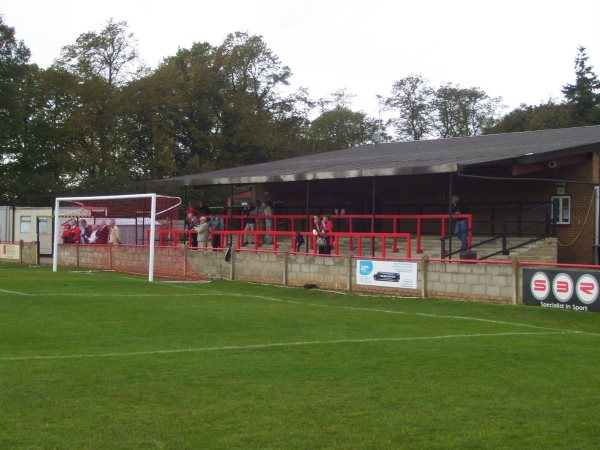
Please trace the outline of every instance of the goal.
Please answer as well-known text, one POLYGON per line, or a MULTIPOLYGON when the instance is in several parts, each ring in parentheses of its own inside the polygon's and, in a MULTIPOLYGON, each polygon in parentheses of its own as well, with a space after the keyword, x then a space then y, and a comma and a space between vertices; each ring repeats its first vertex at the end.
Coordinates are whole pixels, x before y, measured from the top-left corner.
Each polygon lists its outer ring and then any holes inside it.
MULTIPOLYGON (((55 201, 53 252, 53 271, 57 272, 59 265, 105 269, 135 273, 148 273, 148 281, 153 281, 157 264, 155 248, 157 229, 177 229, 181 198, 152 194, 132 194, 125 195, 74 197, 58 197, 55 201), (119 229, 119 245, 111 245, 107 240, 112 220, 119 229), (68 232, 76 227, 83 232, 74 234, 68 232)), ((170 261, 162 265, 168 268, 170 261)))

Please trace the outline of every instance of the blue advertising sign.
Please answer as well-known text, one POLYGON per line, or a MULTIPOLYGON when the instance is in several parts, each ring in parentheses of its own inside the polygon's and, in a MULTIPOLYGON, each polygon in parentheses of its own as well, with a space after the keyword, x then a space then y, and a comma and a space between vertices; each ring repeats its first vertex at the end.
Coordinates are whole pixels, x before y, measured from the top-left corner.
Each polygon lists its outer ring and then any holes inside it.
POLYGON ((417 289, 417 279, 418 267, 417 263, 397 261, 361 260, 357 260, 356 273, 356 284, 413 289, 417 289))

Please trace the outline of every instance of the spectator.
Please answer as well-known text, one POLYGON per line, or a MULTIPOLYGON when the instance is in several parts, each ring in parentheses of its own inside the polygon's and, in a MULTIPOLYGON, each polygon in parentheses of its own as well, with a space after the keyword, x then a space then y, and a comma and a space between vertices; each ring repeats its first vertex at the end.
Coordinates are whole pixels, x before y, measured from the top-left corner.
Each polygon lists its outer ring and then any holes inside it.
POLYGON ((222 234, 214 232, 224 231, 224 226, 223 219, 218 216, 220 215, 216 214, 211 217, 209 224, 209 228, 211 233, 212 246, 213 250, 215 250, 222 247, 221 242, 222 234))
POLYGON ((334 236, 332 235, 333 231, 333 223, 329 214, 324 217, 324 221, 322 223, 322 235, 325 239, 324 254, 331 254, 331 249, 333 245, 334 240, 334 236))
POLYGON ((199 222, 195 228, 197 240, 197 246, 206 249, 208 246, 209 226, 206 218, 207 217, 203 216, 199 218, 199 222))
MULTIPOLYGON (((254 212, 249 207, 248 203, 243 203, 242 216, 244 216, 244 221, 245 225, 244 228, 244 232, 251 233, 255 232, 255 223, 256 221, 254 217, 254 212)), ((247 234, 249 235, 244 234, 244 238, 243 245, 245 245, 249 242, 254 245, 254 234, 247 234)))
MULTIPOLYGON (((454 232, 456 236, 457 236, 461 243, 461 252, 465 252, 468 248, 468 223, 467 219, 461 218, 456 221, 455 226, 454 232)), ((452 209, 452 214, 466 214, 468 213, 465 207, 460 202, 460 197, 457 195, 453 195, 451 199, 452 209)))
POLYGON ((197 212, 193 203, 193 201, 189 201, 188 204, 188 206, 186 208, 186 217, 188 217, 191 213, 191 215, 195 215, 197 212))
POLYGON ((196 229, 199 223, 198 217, 188 212, 189 220, 186 220, 186 225, 185 229, 194 231, 189 233, 190 239, 190 247, 194 248, 198 247, 198 235, 196 229))
POLYGON ((84 219, 81 220, 80 231, 80 243, 85 244, 89 243, 89 239, 91 235, 92 231, 92 226, 87 224, 87 221, 84 219))
POLYGON ((79 225, 78 226, 77 220, 73 220, 73 221, 70 228, 72 235, 72 243, 73 243, 80 244, 81 232, 79 225))
POLYGON ((304 237, 301 235, 300 231, 296 231, 295 234, 295 251, 298 252, 301 250, 301 246, 305 243, 304 237))
POLYGON ((116 224, 116 223, 115 219, 111 219, 109 223, 110 223, 110 227, 108 243, 114 245, 121 244, 120 237, 120 232, 119 228, 116 224))
POLYGON ((106 223, 104 219, 99 222, 96 241, 97 244, 107 244, 109 239, 110 229, 108 225, 106 223))
POLYGON ((202 199, 199 203, 199 206, 196 212, 198 216, 203 216, 208 217, 212 214, 211 213, 210 209, 202 199))
POLYGON ((218 214, 214 214, 211 218, 208 226, 209 226, 213 250, 220 248, 222 248, 221 241, 222 234, 218 233, 215 233, 215 231, 223 231, 224 228, 223 219, 220 218, 218 214))
MULTIPOLYGON (((264 220, 264 230, 270 233, 273 229, 273 219, 268 216, 273 216, 273 211, 271 206, 266 202, 263 201, 261 205, 262 215, 267 216, 264 220)), ((273 240, 272 234, 266 234, 264 240, 265 244, 272 244, 273 240)))
POLYGON ((323 228, 323 223, 319 216, 313 216, 312 229, 312 233, 316 238, 316 244, 318 248, 318 254, 324 254, 324 241, 325 240, 321 239, 320 240, 323 228))
POLYGON ((65 223, 63 227, 63 232, 61 236, 64 244, 69 244, 73 243, 73 236, 70 223, 65 223))
POLYGON ((86 242, 86 243, 91 244, 95 244, 97 240, 97 236, 99 228, 99 224, 95 224, 91 226, 92 230, 92 231, 89 237, 86 242))

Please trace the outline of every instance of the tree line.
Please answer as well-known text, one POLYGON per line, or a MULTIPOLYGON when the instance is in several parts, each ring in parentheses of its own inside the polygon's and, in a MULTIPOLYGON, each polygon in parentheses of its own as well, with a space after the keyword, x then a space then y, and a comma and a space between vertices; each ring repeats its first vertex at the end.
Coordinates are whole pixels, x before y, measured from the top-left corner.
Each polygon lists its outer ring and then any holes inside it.
POLYGON ((219 46, 198 42, 163 60, 154 70, 141 63, 134 36, 128 31, 127 23, 109 20, 102 30, 82 33, 73 44, 63 47, 54 63, 45 70, 30 62, 30 51, 0 15, 0 176, 3 181, 0 205, 48 205, 56 196, 106 194, 138 191, 141 181, 244 165, 398 139, 412 140, 600 124, 600 85, 589 63, 583 46, 576 57, 575 83, 563 86, 564 101, 532 106, 523 105, 501 117, 501 97, 492 98, 479 88, 446 83, 435 89, 420 75, 410 75, 394 83, 388 96, 378 96, 380 107, 389 119, 374 118, 351 108, 352 95, 343 90, 334 91, 328 99, 311 99, 307 89, 290 90, 291 69, 282 63, 260 36, 240 32, 230 33, 219 46))

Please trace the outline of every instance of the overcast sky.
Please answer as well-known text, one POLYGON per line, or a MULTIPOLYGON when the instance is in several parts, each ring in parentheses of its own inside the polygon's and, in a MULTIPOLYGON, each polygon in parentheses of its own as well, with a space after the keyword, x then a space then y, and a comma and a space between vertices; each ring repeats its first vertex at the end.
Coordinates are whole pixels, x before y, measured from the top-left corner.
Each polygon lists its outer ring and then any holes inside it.
POLYGON ((268 46, 292 72, 292 88, 307 87, 313 100, 343 88, 355 95, 352 107, 377 118, 378 112, 376 95, 389 96, 393 82, 409 75, 420 74, 435 87, 444 82, 451 82, 466 87, 479 87, 492 97, 500 96, 510 110, 522 103, 534 105, 552 98, 561 99, 560 87, 574 81, 574 61, 579 45, 585 46, 595 73, 600 76, 600 0, 506 0, 502 2, 479 0, 421 0, 412 2, 396 0, 231 0, 213 1, 185 0, 159 1, 105 0, 94 2, 82 0, 4 0, 0 10, 6 24, 16 29, 16 38, 22 40, 32 52, 31 61, 45 68, 60 54, 61 47, 73 44, 80 34, 90 31, 100 31, 110 19, 127 22, 138 43, 140 55, 152 69, 165 57, 174 55, 178 48, 188 48, 195 42, 208 42, 215 46, 221 44, 228 33, 242 31, 262 36, 268 46))

